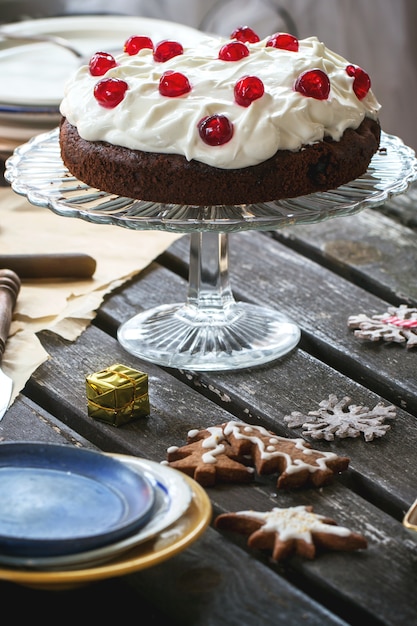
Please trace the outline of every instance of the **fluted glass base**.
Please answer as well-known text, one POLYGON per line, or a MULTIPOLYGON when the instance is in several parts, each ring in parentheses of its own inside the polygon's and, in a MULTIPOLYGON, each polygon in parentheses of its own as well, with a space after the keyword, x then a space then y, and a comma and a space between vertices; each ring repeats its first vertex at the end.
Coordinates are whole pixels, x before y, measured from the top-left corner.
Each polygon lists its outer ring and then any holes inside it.
POLYGON ((299 327, 281 314, 269 308, 238 302, 232 302, 223 309, 211 308, 200 309, 186 304, 163 305, 139 314, 120 326, 118 332, 118 340, 127 351, 143 359, 164 366, 187 370, 206 371, 239 369, 253 367, 277 359, 290 351, 298 344, 300 337, 299 327))

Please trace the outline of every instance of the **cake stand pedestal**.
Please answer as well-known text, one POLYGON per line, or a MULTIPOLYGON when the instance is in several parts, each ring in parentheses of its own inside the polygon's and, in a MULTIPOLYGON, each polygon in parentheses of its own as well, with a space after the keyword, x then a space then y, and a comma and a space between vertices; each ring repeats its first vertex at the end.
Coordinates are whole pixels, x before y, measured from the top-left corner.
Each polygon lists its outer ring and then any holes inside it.
POLYGON ((300 339, 300 328, 277 311, 266 307, 235 301, 230 287, 228 267, 228 234, 211 232, 191 233, 189 283, 186 303, 163 305, 139 314, 120 326, 117 338, 127 351, 147 360, 170 367, 197 370, 227 370, 251 367, 278 358, 293 349, 300 339))
POLYGON ((253 367, 280 358, 295 348, 300 338, 300 328, 276 310, 262 306, 235 301, 229 282, 228 253, 228 233, 251 229, 270 230, 298 223, 313 223, 332 217, 350 215, 366 207, 378 206, 394 195, 403 192, 417 176, 415 153, 398 138, 382 133, 381 148, 373 158, 366 174, 348 184, 331 191, 285 200, 249 205, 227 206, 189 206, 162 204, 115 196, 90 187, 74 178, 64 166, 60 157, 58 129, 36 137, 16 149, 14 155, 7 160, 5 176, 16 193, 26 195, 31 203, 49 208, 60 216, 75 217, 99 224, 112 224, 138 230, 156 229, 190 234, 190 264, 187 302, 160 306, 136 315, 121 325, 118 331, 118 340, 127 351, 143 359, 163 366, 196 371, 231 370, 253 367))

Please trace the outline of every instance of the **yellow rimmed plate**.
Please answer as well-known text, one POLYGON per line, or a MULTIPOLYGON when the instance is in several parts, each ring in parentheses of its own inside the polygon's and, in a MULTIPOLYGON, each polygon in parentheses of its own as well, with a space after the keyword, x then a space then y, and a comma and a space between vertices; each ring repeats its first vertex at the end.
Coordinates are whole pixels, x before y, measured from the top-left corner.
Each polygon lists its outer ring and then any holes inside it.
POLYGON ((126 575, 158 564, 174 556, 184 550, 201 536, 210 523, 212 512, 211 502, 205 490, 195 481, 184 474, 184 479, 188 483, 192 493, 190 506, 181 518, 151 541, 142 544, 129 551, 124 553, 114 560, 98 566, 59 571, 35 571, 20 569, 0 568, 0 580, 5 580, 29 587, 49 590, 66 589, 83 585, 99 580, 126 575))
POLYGON ((405 515, 403 519, 403 525, 409 532, 415 541, 417 541, 417 498, 409 509, 405 515))

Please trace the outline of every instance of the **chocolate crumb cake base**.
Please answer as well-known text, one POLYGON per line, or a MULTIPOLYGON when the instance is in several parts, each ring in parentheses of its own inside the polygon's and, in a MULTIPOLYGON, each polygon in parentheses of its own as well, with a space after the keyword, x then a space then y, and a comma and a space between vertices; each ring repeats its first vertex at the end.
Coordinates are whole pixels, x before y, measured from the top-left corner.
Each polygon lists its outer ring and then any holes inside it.
POLYGON ((346 129, 340 140, 325 139, 305 146, 300 151, 278 150, 274 156, 257 165, 235 169, 222 169, 194 160, 188 160, 182 155, 133 150, 101 141, 88 141, 81 138, 76 128, 64 116, 60 126, 60 149, 64 164, 75 177, 91 186, 112 194, 160 203, 192 205, 233 205, 258 203, 300 196, 336 188, 357 178, 365 173, 372 158, 378 149, 381 129, 377 120, 365 117, 357 129, 346 129))

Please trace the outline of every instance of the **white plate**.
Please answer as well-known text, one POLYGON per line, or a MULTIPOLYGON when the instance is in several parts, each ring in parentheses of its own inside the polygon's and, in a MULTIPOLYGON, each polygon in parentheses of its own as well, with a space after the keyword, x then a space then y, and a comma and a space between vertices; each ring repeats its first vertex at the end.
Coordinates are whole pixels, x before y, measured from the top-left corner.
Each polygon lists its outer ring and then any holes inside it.
POLYGON ((19 144, 24 143, 32 137, 41 133, 45 130, 49 130, 59 124, 59 119, 50 124, 46 121, 39 122, 39 124, 8 124, 6 120, 4 120, 0 113, 0 136, 1 140, 7 139, 14 140, 19 144))
POLYGON ((38 558, 16 557, 0 554, 0 563, 6 565, 14 567, 23 567, 40 570, 52 570, 77 569, 84 566, 93 567, 110 560, 140 544, 153 538, 178 520, 187 510, 191 502, 192 494, 190 487, 179 472, 163 465, 147 460, 125 455, 111 454, 114 458, 128 464, 131 468, 140 470, 154 487, 156 496, 153 515, 147 525, 129 537, 104 547, 70 555, 38 558))
MULTIPOLYGON (((16 41, 0 40, 0 105, 53 106, 58 107, 63 95, 64 85, 70 75, 76 70, 80 63, 79 59, 69 51, 49 43, 35 43, 16 45, 16 41)), ((175 38, 187 44, 198 43, 204 37, 203 33, 187 26, 167 21, 131 16, 78 16, 74 17, 53 18, 25 21, 2 26, 2 30, 15 34, 37 35, 44 34, 59 36, 66 39, 87 58, 97 51, 121 52, 125 41, 130 35, 141 34, 150 35, 156 42, 168 38, 175 38)))

